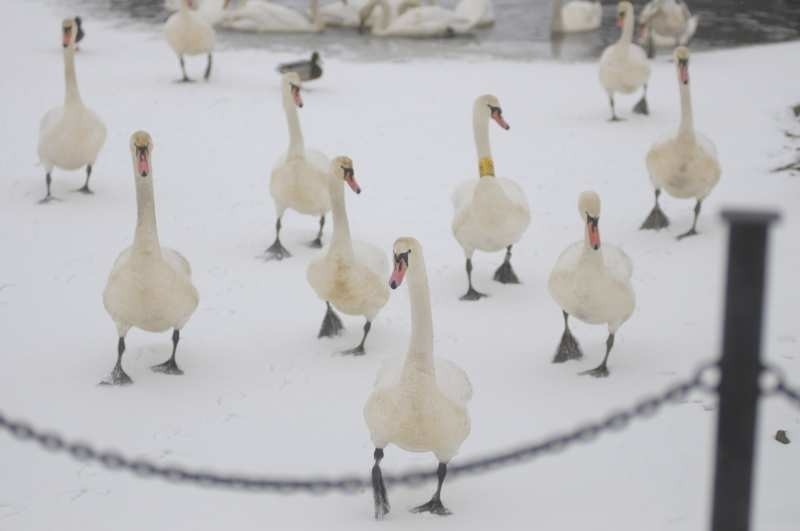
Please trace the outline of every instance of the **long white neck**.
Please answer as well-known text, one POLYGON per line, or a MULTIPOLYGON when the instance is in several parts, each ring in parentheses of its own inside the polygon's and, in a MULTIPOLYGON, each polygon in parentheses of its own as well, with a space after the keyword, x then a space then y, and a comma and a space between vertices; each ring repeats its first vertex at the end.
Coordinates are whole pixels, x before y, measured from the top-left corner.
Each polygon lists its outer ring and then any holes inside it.
POLYGON ((68 104, 81 103, 81 99, 77 83, 74 56, 75 56, 75 51, 73 46, 68 46, 63 50, 64 62, 65 88, 65 105, 68 104))
POLYGON ((368 18, 377 6, 380 10, 380 20, 373 26, 373 30, 378 32, 386 30, 389 26, 391 22, 391 8, 387 0, 371 0, 368 5, 368 10, 365 18, 368 18))
POLYGON ((311 21, 313 25, 318 26, 321 22, 321 14, 319 8, 319 0, 310 0, 310 5, 309 9, 311 21))
POLYGON ((681 106, 681 120, 679 130, 679 138, 690 141, 694 141, 695 137, 695 133, 693 123, 693 116, 692 103, 690 89, 690 85, 679 81, 679 85, 681 106))
POLYGON ((290 85, 287 83, 283 90, 283 103, 289 131, 289 145, 287 158, 305 157, 305 150, 304 141, 301 129, 296 105, 293 98, 290 85))
POLYGON ((189 2, 188 0, 180 0, 180 7, 179 12, 186 14, 190 11, 190 7, 189 2))
POLYGON ((159 257, 161 254, 161 249, 158 237, 155 210, 152 172, 149 177, 143 178, 135 174, 136 183, 137 205, 137 223, 135 233, 133 248, 133 256, 159 257))
POLYGON ((420 247, 415 247, 409 255, 409 262, 407 274, 411 313, 411 336, 408 354, 405 362, 404 371, 420 371, 430 375, 434 375, 433 346, 433 326, 429 287, 424 258, 420 247))
MULTIPOLYGON (((485 102, 479 100, 475 102, 473 110, 473 129, 475 142, 479 164, 485 159, 491 160, 492 158, 489 136, 489 110, 485 102)), ((492 170, 492 177, 494 173, 492 170)))
POLYGON ((633 10, 628 10, 625 12, 625 16, 623 24, 623 28, 619 39, 618 44, 624 47, 628 47, 632 42, 633 35, 634 31, 635 17, 633 10))
POLYGON ((344 181, 336 175, 331 174, 329 187, 331 200, 332 212, 334 227, 333 234, 328 255, 334 254, 352 259, 354 255, 345 201, 344 181))

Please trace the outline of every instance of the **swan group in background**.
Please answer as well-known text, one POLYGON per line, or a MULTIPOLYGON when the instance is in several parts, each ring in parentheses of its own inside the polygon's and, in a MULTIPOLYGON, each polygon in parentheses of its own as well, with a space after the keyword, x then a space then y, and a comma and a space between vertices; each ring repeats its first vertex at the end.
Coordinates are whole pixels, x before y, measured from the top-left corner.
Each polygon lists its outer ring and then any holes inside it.
POLYGON ((568 33, 589 31, 594 30, 600 27, 602 22, 602 6, 600 0, 570 0, 565 3, 561 0, 553 0, 552 8, 551 29, 551 33, 568 33))
POLYGON ((86 167, 86 181, 79 191, 88 194, 92 193, 89 184, 94 164, 106 138, 106 127, 97 115, 82 102, 78 86, 75 65, 75 52, 77 25, 73 17, 63 20, 61 29, 62 39, 65 83, 65 97, 63 105, 49 110, 40 121, 38 152, 39 159, 46 171, 46 195, 40 202, 47 203, 55 197, 51 194, 52 172, 54 168, 73 170, 86 167))
POLYGON ((388 300, 389 294, 385 281, 388 265, 384 252, 369 244, 352 241, 345 203, 344 188, 345 182, 355 194, 361 194, 361 189, 355 178, 353 163, 349 157, 339 156, 331 162, 328 180, 334 227, 332 240, 325 254, 311 261, 307 270, 307 278, 318 297, 326 303, 326 312, 317 337, 331 337, 339 334, 343 328, 341 321, 333 308, 349 315, 360 315, 366 318, 361 342, 356 347, 342 353, 362 356, 365 352, 364 345, 375 317, 388 300))
POLYGON ((175 375, 183 374, 175 358, 181 330, 188 321, 198 305, 198 294, 191 280, 191 268, 189 262, 178 252, 160 245, 156 222, 153 182, 152 159, 153 143, 149 133, 137 130, 130 138, 130 148, 133 164, 137 206, 137 220, 133 245, 121 253, 114 264, 103 293, 104 306, 116 325, 118 336, 117 362, 109 378, 102 383, 113 385, 129 384, 133 382, 122 368, 122 358, 126 347, 125 338, 130 328, 135 327, 145 331, 158 333, 172 328, 172 356, 165 362, 151 368, 155 371, 175 375))
POLYGON ((287 32, 311 33, 323 31, 326 26, 320 11, 319 0, 310 0, 310 9, 308 14, 273 2, 262 0, 225 0, 219 25, 224 28, 252 32, 274 32, 278 33, 287 32))
POLYGON ((633 109, 635 113, 649 115, 649 108, 647 102, 647 85, 650 75, 650 67, 646 54, 643 49, 632 41, 634 31, 635 17, 633 5, 629 2, 623 1, 618 4, 618 13, 617 24, 622 30, 619 40, 614 44, 606 48, 601 56, 599 70, 599 77, 601 84, 607 92, 612 115, 611 121, 619 121, 615 108, 614 93, 630 94, 643 87, 643 96, 633 109))
POLYGON ((614 343, 615 335, 620 326, 629 319, 635 309, 635 296, 631 285, 632 263, 628 256, 619 248, 608 244, 601 244, 599 229, 601 205, 599 196, 592 190, 579 195, 578 208, 584 227, 584 239, 569 246, 560 255, 549 277, 548 286, 551 295, 561 308, 564 320, 564 331, 553 362, 559 363, 574 359, 580 359, 583 355, 577 342, 569 329, 568 320, 570 316, 589 324, 607 324, 609 333, 606 343, 606 352, 601 364, 594 369, 581 373, 599 377, 608 376, 607 362, 614 343))
POLYGON ((165 35, 168 43, 179 59, 182 73, 182 82, 188 82, 193 81, 187 76, 184 56, 207 55, 207 64, 203 79, 208 80, 211 74, 213 49, 215 45, 215 32, 211 24, 203 17, 190 8, 195 0, 182 0, 179 11, 171 15, 165 24, 165 35))
POLYGON ((300 78, 296 72, 290 72, 282 75, 282 102, 286 116, 289 133, 289 146, 287 151, 275 164, 271 172, 270 189, 276 211, 276 237, 274 243, 266 250, 265 259, 270 260, 275 259, 279 260, 292 256, 280 241, 283 214, 288 208, 303 214, 319 217, 319 230, 316 238, 310 243, 311 247, 322 248, 322 237, 326 213, 331 209, 328 173, 330 163, 327 157, 319 151, 306 149, 299 121, 297 107, 303 107, 300 78))
POLYGON ((412 512, 428 512, 440 515, 451 514, 441 501, 441 490, 447 471, 447 464, 456 456, 461 445, 470 433, 470 419, 466 406, 472 395, 472 387, 464 371, 453 363, 433 357, 433 327, 429 288, 422 248, 418 241, 412 238, 399 238, 393 246, 394 265, 390 280, 391 289, 399 287, 407 275, 411 312, 411 339, 405 359, 391 360, 381 368, 376 378, 375 387, 364 408, 364 416, 375 448, 372 475, 375 517, 380 520, 389 512, 390 506, 380 466, 386 445, 393 444, 409 452, 432 452, 439 462, 437 488, 430 501, 413 509, 412 512))
POLYGON ((530 223, 530 211, 524 191, 511 179, 496 177, 489 139, 489 119, 493 120, 506 131, 510 127, 503 117, 501 106, 495 95, 483 95, 476 99, 473 106, 473 129, 478 159, 479 179, 465 181, 457 187, 453 195, 454 215, 452 226, 453 234, 463 249, 466 259, 466 269, 468 280, 468 290, 461 300, 478 300, 486 295, 475 290, 472 283, 472 256, 477 249, 486 252, 506 251, 504 261, 495 273, 494 279, 502 283, 520 283, 510 264, 512 246, 519 241, 530 223))
POLYGON ((692 15, 686 3, 682 0, 651 0, 641 11, 639 19, 642 30, 639 42, 647 47, 648 57, 654 57, 656 47, 672 47, 688 44, 698 28, 699 17, 692 15))
POLYGON ((371 31, 373 35, 381 37, 441 37, 467 33, 476 28, 483 15, 487 0, 473 0, 483 5, 484 9, 474 9, 469 11, 469 16, 464 16, 455 11, 435 5, 428 5, 413 7, 395 15, 388 0, 371 0, 360 10, 360 19, 364 26, 377 7, 381 12, 371 26, 371 31))
POLYGON ((689 64, 689 50, 683 46, 674 51, 681 105, 681 118, 678 132, 654 144, 647 153, 646 162, 651 181, 655 189, 655 205, 640 228, 659 230, 668 226, 669 222, 659 205, 659 197, 662 189, 675 198, 696 198, 693 225, 687 232, 680 235, 678 239, 697 234, 696 227, 703 200, 707 197, 719 181, 721 173, 721 169, 713 142, 695 129, 694 125, 690 87, 689 64))

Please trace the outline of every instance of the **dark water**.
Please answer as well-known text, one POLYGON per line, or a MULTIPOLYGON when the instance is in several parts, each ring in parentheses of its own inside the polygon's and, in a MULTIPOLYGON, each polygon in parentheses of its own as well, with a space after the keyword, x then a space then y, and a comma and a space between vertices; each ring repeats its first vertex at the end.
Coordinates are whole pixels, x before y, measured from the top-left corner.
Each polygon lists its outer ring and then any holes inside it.
MULTIPOLYGON (((599 31, 568 36, 554 44, 550 38, 550 20, 551 0, 494 0, 496 23, 492 28, 477 31, 472 37, 427 40, 378 38, 359 34, 354 30, 331 28, 320 34, 255 34, 221 31, 219 41, 223 46, 239 48, 269 48, 275 50, 304 52, 311 49, 320 50, 323 55, 370 60, 403 60, 415 57, 482 57, 489 56, 519 59, 551 58, 555 56, 564 59, 595 59, 605 46, 617 39, 619 32, 614 23, 616 1, 604 2, 604 24, 599 31)), ((800 0, 687 0, 692 12, 701 16, 699 28, 692 43, 693 49, 704 49, 800 39, 800 0)), ((89 24, 92 17, 117 20, 123 26, 142 24, 156 26, 163 23, 168 14, 163 7, 163 0, 62 0, 58 3, 84 16, 89 24)), ((308 0, 273 0, 285 5, 307 8, 308 0)), ((439 0, 440 5, 452 5, 458 0, 439 0)), ((647 2, 639 0, 633 2, 638 11, 647 2)))

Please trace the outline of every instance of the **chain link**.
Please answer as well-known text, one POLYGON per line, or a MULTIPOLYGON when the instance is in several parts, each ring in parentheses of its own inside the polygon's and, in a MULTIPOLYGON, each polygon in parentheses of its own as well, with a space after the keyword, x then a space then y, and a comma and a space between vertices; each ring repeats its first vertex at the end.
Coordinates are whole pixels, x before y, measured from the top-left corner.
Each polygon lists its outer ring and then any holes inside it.
MULTIPOLYGON (((17 439, 24 441, 33 441, 50 451, 67 453, 78 461, 98 463, 111 470, 125 470, 144 478, 157 477, 174 483, 189 483, 201 486, 256 492, 296 493, 301 492, 316 494, 338 492, 347 494, 356 493, 371 487, 371 478, 364 476, 347 476, 336 478, 309 478, 305 479, 249 476, 208 472, 188 469, 178 465, 161 465, 145 459, 133 459, 112 450, 98 450, 91 444, 67 440, 57 433, 39 430, 26 422, 8 419, 0 411, 0 429, 4 429, 17 439)), ((481 473, 530 460, 546 454, 554 454, 580 443, 590 443, 603 434, 623 430, 636 418, 650 418, 665 405, 685 401, 688 394, 695 390, 712 393, 717 391, 711 373, 718 368, 715 362, 703 367, 689 380, 672 385, 661 393, 644 398, 628 408, 613 412, 598 421, 590 422, 570 431, 550 437, 542 441, 505 452, 448 466, 448 477, 481 473)), ((384 480, 387 485, 415 486, 427 481, 436 479, 437 473, 433 471, 412 471, 400 474, 384 474, 384 480)), ((777 389, 800 404, 800 394, 787 387, 781 377, 777 389)))

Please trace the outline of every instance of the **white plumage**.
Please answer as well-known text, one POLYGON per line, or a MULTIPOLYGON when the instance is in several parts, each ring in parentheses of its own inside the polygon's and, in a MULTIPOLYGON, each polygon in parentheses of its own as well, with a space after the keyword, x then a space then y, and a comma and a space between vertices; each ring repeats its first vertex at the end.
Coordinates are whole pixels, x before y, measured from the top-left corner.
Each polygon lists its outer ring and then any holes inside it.
POLYGON ((193 0, 182 0, 180 10, 169 17, 164 28, 166 40, 179 59, 183 76, 182 81, 189 81, 185 68, 184 56, 208 55, 207 67, 204 76, 205 80, 210 77, 212 62, 212 54, 215 43, 215 32, 210 22, 205 17, 191 9, 190 6, 193 0))
POLYGON ((652 57, 655 47, 671 47, 687 44, 696 32, 700 17, 692 15, 686 3, 681 0, 651 0, 642 10, 639 18, 640 24, 644 27, 640 42, 648 46, 648 54, 652 57))
POLYGON ((263 0, 244 0, 239 6, 225 8, 220 20, 220 26, 240 31, 261 32, 319 32, 325 29, 325 23, 321 15, 318 0, 310 0, 311 8, 310 16, 305 13, 276 3, 263 0))
POLYGON ((569 1, 564 4, 562 0, 553 0, 551 27, 552 32, 557 33, 566 33, 590 31, 599 28, 602 22, 602 6, 599 0, 590 1, 586 0, 573 0, 569 1))
POLYGON ((366 20, 372 15, 372 11, 377 7, 381 10, 378 19, 372 23, 372 34, 378 36, 435 37, 466 33, 471 31, 477 27, 486 11, 486 0, 476 0, 460 12, 433 5, 414 7, 395 14, 387 0, 371 0, 361 9, 360 16, 362 20, 366 20))

